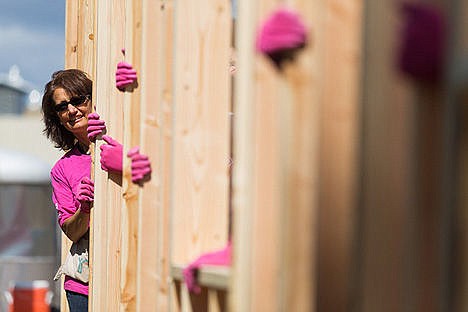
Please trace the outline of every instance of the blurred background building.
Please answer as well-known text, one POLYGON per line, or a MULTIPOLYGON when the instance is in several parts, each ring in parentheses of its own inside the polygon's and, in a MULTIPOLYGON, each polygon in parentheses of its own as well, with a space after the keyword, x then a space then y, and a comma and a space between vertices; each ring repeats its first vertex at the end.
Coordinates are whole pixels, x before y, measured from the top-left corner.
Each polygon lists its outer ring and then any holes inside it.
MULTIPOLYGON (((52 280, 58 266, 60 239, 58 228, 56 224, 56 213, 51 198, 51 190, 49 174, 51 167, 60 156, 60 151, 56 150, 42 133, 43 126, 40 108, 42 96, 39 89, 22 77, 18 66, 14 65, 10 68, 9 73, 0 73, 0 131, 4 134, 0 140, 0 290, 3 296, 8 290, 13 283, 38 280, 47 280, 50 284, 50 288, 54 294, 52 306, 58 306, 58 297, 60 285, 52 280)), ((2 296, 0 311, 7 311, 8 304, 6 297, 2 296)))

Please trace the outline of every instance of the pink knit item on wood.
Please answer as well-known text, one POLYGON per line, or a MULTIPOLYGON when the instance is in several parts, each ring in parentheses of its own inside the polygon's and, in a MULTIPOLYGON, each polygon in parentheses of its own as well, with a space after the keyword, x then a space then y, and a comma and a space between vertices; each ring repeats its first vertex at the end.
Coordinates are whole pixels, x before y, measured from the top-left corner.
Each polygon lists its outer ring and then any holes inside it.
POLYGON ((307 38, 307 34, 306 29, 298 14, 290 9, 280 8, 273 13, 263 24, 257 36, 256 43, 256 48, 258 52, 270 54, 284 50, 299 48, 305 45, 307 38))
POLYGON ((131 160, 131 174, 133 183, 139 183, 143 181, 145 177, 148 179, 152 171, 151 167, 151 163, 147 155, 141 154, 139 146, 136 146, 128 151, 127 155, 131 160))
POLYGON ((137 79, 137 74, 135 70, 133 68, 131 64, 124 62, 119 62, 117 66, 116 77, 116 86, 119 90, 123 91, 126 87, 133 84, 137 79))
POLYGON ((398 59, 398 67, 403 73, 416 80, 422 82, 436 82, 440 80, 443 73, 443 67, 445 59, 446 39, 446 22, 442 11, 437 7, 428 4, 418 3, 403 3, 402 10, 404 20, 402 32, 401 44, 398 59))

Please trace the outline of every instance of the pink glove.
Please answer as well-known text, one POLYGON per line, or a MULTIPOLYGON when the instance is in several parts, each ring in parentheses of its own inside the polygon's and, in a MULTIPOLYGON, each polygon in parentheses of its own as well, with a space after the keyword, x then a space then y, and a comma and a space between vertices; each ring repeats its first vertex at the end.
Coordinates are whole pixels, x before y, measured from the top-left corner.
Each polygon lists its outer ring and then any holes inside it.
POLYGON ((229 266, 231 263, 232 246, 230 241, 224 249, 217 251, 203 254, 194 261, 187 266, 183 271, 184 280, 190 292, 200 293, 201 288, 196 282, 195 276, 198 269, 203 265, 208 265, 229 266))
POLYGON ((101 152, 100 157, 101 168, 106 171, 113 171, 121 173, 123 165, 123 146, 117 141, 108 135, 105 135, 101 138, 108 144, 102 144, 100 147, 101 152))
POLYGON ((105 132, 106 128, 105 122, 104 120, 100 120, 100 116, 96 113, 91 113, 87 116, 88 120, 88 125, 87 130, 89 139, 94 142, 97 136, 100 135, 105 132))
POLYGON ((80 203, 80 208, 82 212, 89 213, 90 211, 90 203, 94 201, 94 183, 91 179, 87 177, 83 177, 78 186, 77 193, 77 199, 80 203))
POLYGON ((117 66, 116 77, 116 87, 121 91, 125 90, 126 87, 134 83, 137 79, 137 74, 135 70, 133 68, 131 64, 124 62, 119 62, 117 66))
POLYGON ((127 154, 128 157, 131 158, 131 163, 132 183, 138 183, 147 175, 151 173, 151 165, 149 160, 147 156, 139 153, 139 148, 138 146, 131 149, 127 154))
POLYGON ((446 39, 446 26, 444 17, 441 11, 435 7, 420 3, 404 3, 402 9, 405 19, 402 34, 402 40, 399 55, 398 65, 401 71, 413 78, 421 81, 430 82, 434 82, 440 79, 442 72, 444 59, 446 39))
POLYGON ((306 29, 304 25, 300 19, 298 14, 288 9, 280 8, 273 13, 263 24, 260 31, 258 32, 256 40, 256 48, 258 52, 270 55, 286 50, 299 48, 304 46, 307 38, 306 29))

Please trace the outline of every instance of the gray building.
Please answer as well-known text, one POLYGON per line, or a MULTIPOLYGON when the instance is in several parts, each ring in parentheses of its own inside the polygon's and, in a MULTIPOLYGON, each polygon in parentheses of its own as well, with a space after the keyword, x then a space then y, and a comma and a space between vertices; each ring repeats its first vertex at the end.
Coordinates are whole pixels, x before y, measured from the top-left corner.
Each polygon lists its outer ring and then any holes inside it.
MULTIPOLYGON (((56 150, 42 133, 43 125, 40 110, 41 95, 38 90, 20 76, 19 70, 16 66, 12 66, 8 74, 0 74, 0 131, 6 135, 0 136, 0 294, 7 294, 11 286, 20 283, 38 281, 47 281, 53 296, 52 307, 57 307, 59 303, 59 297, 60 283, 54 282, 53 277, 58 267, 60 244, 60 230, 57 225, 55 208, 51 200, 51 189, 49 173, 54 162, 64 153, 56 150)), ((0 305, 0 311, 8 311, 8 306, 7 296, 1 296, 0 305)))
POLYGON ((10 114, 19 115, 24 114, 31 104, 31 100, 38 102, 40 97, 39 91, 38 91, 29 83, 21 77, 19 68, 15 65, 10 68, 9 73, 5 74, 0 74, 0 114, 10 114))

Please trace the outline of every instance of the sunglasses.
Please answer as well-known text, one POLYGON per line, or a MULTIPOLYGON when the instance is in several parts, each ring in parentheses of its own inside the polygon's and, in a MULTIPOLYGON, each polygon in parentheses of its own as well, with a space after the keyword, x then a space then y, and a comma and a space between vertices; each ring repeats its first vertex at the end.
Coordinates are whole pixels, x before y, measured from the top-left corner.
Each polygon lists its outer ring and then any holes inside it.
POLYGON ((64 101, 58 104, 56 104, 54 108, 56 112, 63 112, 67 110, 69 104, 73 105, 74 107, 79 106, 83 104, 90 99, 90 95, 84 95, 82 96, 75 96, 71 98, 68 102, 66 101, 64 101))

